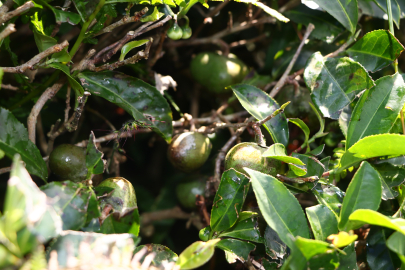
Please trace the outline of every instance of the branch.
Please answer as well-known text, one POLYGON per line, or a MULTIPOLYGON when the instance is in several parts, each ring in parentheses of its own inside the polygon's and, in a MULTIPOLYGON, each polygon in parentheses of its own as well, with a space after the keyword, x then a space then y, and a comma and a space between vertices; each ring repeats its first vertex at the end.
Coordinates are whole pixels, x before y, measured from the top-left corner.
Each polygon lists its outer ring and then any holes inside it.
POLYGON ((304 36, 297 50, 287 68, 280 79, 272 90, 269 95, 272 97, 276 96, 277 94, 281 89, 284 85, 286 80, 300 53, 306 41, 311 33, 314 29, 314 25, 310 23, 307 28, 304 36))
POLYGON ((142 226, 145 226, 152 223, 152 222, 166 219, 170 219, 174 218, 179 219, 188 219, 192 216, 190 213, 186 213, 182 211, 180 207, 176 206, 176 207, 169 209, 161 210, 153 212, 143 213, 141 216, 141 222, 142 226))
POLYGON ((11 85, 12 84, 6 84, 8 85, 2 84, 1 83, 0 89, 6 89, 15 91, 19 90, 19 88, 11 85))
POLYGON ((35 56, 30 60, 22 65, 15 67, 2 67, 2 68, 4 72, 13 73, 22 73, 28 69, 32 70, 35 69, 34 65, 38 63, 44 58, 54 53, 62 51, 62 50, 70 44, 66 41, 65 41, 60 44, 57 44, 49 48, 35 56))
MULTIPOLYGON (((33 7, 34 7, 34 3, 31 1, 25 3, 16 9, 10 12, 3 14, 2 14, 0 10, 0 25, 5 22, 16 16, 18 16, 25 12, 33 7)), ((7 8, 8 7, 4 8, 7 9, 7 8)))
POLYGON ((0 7, 0 16, 1 16, 9 11, 10 7, 11 9, 14 3, 14 1, 12 0, 8 0, 1 6, 0 7))
POLYGON ((11 23, 9 24, 8 24, 6 28, 0 33, 0 41, 11 34, 11 33, 16 32, 15 26, 16 25, 11 23))
POLYGON ((35 144, 35 133, 36 123, 38 115, 48 99, 51 99, 59 90, 63 85, 64 83, 64 79, 63 79, 61 80, 60 80, 51 87, 50 87, 45 91, 43 93, 33 107, 27 121, 29 139, 35 144))

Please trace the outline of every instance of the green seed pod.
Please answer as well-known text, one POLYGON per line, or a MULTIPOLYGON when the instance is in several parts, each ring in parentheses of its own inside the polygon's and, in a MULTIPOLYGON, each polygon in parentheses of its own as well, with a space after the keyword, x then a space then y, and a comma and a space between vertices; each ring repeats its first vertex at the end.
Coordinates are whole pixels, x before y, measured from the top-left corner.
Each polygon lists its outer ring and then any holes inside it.
POLYGON ((82 181, 86 179, 87 172, 86 161, 86 149, 76 146, 68 144, 63 144, 56 147, 51 153, 49 157, 49 166, 51 171, 58 176, 62 180, 70 180, 74 182, 82 181))
POLYGON ((183 34, 183 30, 181 28, 177 23, 178 22, 174 22, 172 26, 168 29, 167 34, 168 37, 173 40, 177 40, 181 39, 183 34))
POLYGON ((202 241, 206 241, 205 242, 209 240, 209 236, 211 232, 211 230, 210 226, 208 226, 204 228, 199 231, 199 237, 202 241))
POLYGON ((193 180, 195 181, 184 182, 177 185, 176 190, 176 194, 178 199, 182 206, 186 208, 191 210, 196 208, 196 195, 203 195, 205 190, 205 181, 197 180, 193 180))
POLYGON ((185 25, 181 27, 183 32, 182 39, 189 39, 191 37, 192 33, 192 29, 187 25, 187 26, 185 25))

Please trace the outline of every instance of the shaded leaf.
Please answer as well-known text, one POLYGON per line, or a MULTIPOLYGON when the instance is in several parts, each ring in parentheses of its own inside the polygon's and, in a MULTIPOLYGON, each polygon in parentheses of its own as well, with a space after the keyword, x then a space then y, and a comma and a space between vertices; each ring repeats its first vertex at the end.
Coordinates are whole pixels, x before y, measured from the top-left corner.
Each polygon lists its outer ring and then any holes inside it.
POLYGON ((254 244, 235 239, 224 239, 222 240, 216 244, 216 247, 229 252, 234 253, 241 262, 245 262, 249 257, 250 252, 254 250, 255 250, 256 246, 254 244))
POLYGON ((86 166, 88 171, 87 175, 87 179, 90 179, 91 175, 94 174, 100 174, 104 172, 104 162, 102 158, 104 154, 100 151, 97 148, 95 141, 95 137, 93 131, 91 131, 86 151, 86 166))
POLYGON ((316 240, 325 241, 329 235, 338 233, 338 224, 337 219, 335 215, 327 206, 323 205, 318 205, 314 206, 305 208, 307 215, 308 219, 315 238, 316 240))
POLYGON ((402 269, 405 263, 405 235, 402 233, 398 232, 394 232, 389 238, 386 243, 388 248, 396 253, 402 262, 402 268, 401 266, 402 269))
POLYGON ((96 73, 92 72, 83 72, 78 75, 83 86, 94 95, 102 97, 126 110, 135 120, 140 121, 163 137, 169 143, 172 135, 172 114, 169 105, 165 99, 156 88, 136 78, 128 76, 117 72, 105 71, 96 73), (151 122, 150 117, 154 118, 151 122))
POLYGON ((398 258, 390 251, 386 245, 386 241, 393 231, 388 229, 373 226, 370 230, 366 240, 367 240, 367 262, 372 270, 376 269, 380 269, 393 270, 398 269, 400 263, 398 258))
POLYGON ((73 0, 74 6, 75 4, 76 9, 81 17, 83 22, 85 22, 94 11, 100 1, 101 0, 84 1, 86 0, 73 0))
POLYGON ((264 241, 266 252, 272 259, 283 259, 284 257, 287 253, 287 248, 286 244, 282 241, 278 235, 271 227, 267 225, 265 230, 264 237, 264 241))
POLYGON ((214 253, 215 245, 222 239, 214 239, 206 242, 197 241, 192 244, 188 247, 180 254, 176 263, 181 269, 193 269, 201 266, 208 262, 214 253))
POLYGON ((309 239, 309 232, 305 216, 300 205, 297 200, 280 181, 273 177, 247 168, 244 168, 251 177, 252 186, 260 209, 267 223, 272 229, 276 231, 282 241, 286 243, 290 248, 293 242, 290 236, 301 236, 309 239))
MULTIPOLYGON (((261 120, 272 114, 275 111, 280 108, 276 101, 269 96, 268 94, 257 88, 253 86, 244 84, 239 84, 231 86, 231 87, 242 106, 253 116, 258 120, 261 120)), ((286 146, 288 143, 289 133, 287 120, 284 113, 280 113, 275 117, 265 123, 264 126, 269 132, 272 138, 275 143, 281 143, 286 146)))
POLYGON ((368 89, 375 85, 373 81, 364 68, 358 63, 347 57, 335 59, 336 58, 329 58, 325 59, 318 51, 309 59, 304 72, 305 83, 311 91, 311 97, 314 103, 322 113, 326 117, 337 119, 340 111, 352 101, 360 90, 368 89))
POLYGON ((306 168, 306 174, 302 175, 297 175, 294 173, 290 172, 286 175, 289 177, 295 178, 296 177, 308 177, 317 176, 319 179, 325 170, 324 165, 318 160, 314 157, 309 155, 299 154, 294 152, 293 151, 292 156, 299 159, 305 164, 306 168))
POLYGON ((155 6, 153 12, 149 15, 145 16, 139 20, 142 22, 147 22, 156 21, 160 19, 163 15, 166 15, 163 13, 159 12, 158 8, 156 7, 155 6))
MULTIPOLYGON (((399 30, 401 15, 401 9, 398 3, 402 1, 400 0, 391 0, 391 8, 393 20, 396 25, 398 28, 399 30)), ((387 4, 386 0, 373 0, 376 5, 386 14, 388 14, 387 5, 387 4)))
POLYGON ((140 219, 138 209, 134 208, 126 211, 122 216, 118 211, 107 216, 103 223, 100 227, 100 232, 104 234, 130 233, 133 235, 138 236, 139 232, 140 224, 140 219))
POLYGON ((238 219, 234 225, 230 228, 222 232, 218 236, 219 238, 228 237, 240 239, 255 242, 260 243, 264 242, 260 234, 260 231, 258 226, 257 213, 251 212, 241 212, 238 219))
POLYGON ((343 200, 339 218, 339 230, 343 230, 347 231, 351 229, 356 229, 359 227, 355 224, 349 224, 349 217, 356 209, 366 209, 377 210, 380 204, 382 191, 381 184, 381 178, 378 173, 368 162, 364 161, 353 177, 346 191, 346 194, 343 200))
POLYGON ((353 243, 351 244, 343 249, 343 250, 346 254, 339 253, 338 256, 339 256, 339 260, 340 264, 338 269, 337 267, 337 270, 345 270, 347 269, 358 270, 356 254, 355 245, 355 243, 353 243))
POLYGON ((333 185, 327 184, 318 183, 312 191, 316 198, 319 203, 326 206, 334 213, 336 217, 338 217, 345 193, 337 187, 333 185))
POLYGON ((28 136, 28 132, 24 125, 18 121, 10 111, 0 107, 0 148, 10 159, 14 158, 15 154, 19 154, 24 162, 27 170, 30 173, 40 177, 46 182, 48 176, 47 167, 36 145, 29 140, 28 136))
MULTIPOLYGON (((325 147, 325 144, 323 144, 319 146, 308 153, 309 154, 313 155, 314 156, 318 156, 322 154, 325 147)), ((328 168, 328 166, 325 166, 325 168, 328 168)))
POLYGON ((284 16, 276 10, 273 9, 256 0, 234 0, 237 2, 249 3, 254 5, 260 8, 271 16, 275 18, 280 21, 285 22, 289 22, 289 19, 284 16))
POLYGON ((69 83, 74 90, 75 90, 76 96, 77 97, 81 96, 84 94, 84 90, 80 84, 70 75, 70 70, 67 66, 60 63, 51 63, 46 66, 60 70, 65 73, 65 74, 68 78, 69 83))
POLYGON ((221 181, 218 190, 216 194, 211 212, 211 221, 210 219, 211 230, 219 232, 228 229, 234 225, 239 217, 239 213, 241 212, 249 187, 249 179, 243 174, 238 172, 233 169, 231 169, 222 173, 221 181))
MULTIPOLYGON (((141 245, 137 247, 134 251, 134 253, 138 252, 139 251, 145 247, 147 248, 148 252, 153 252, 155 253, 155 257, 153 259, 151 263, 151 265, 158 266, 162 265, 162 263, 172 262, 177 260, 178 257, 179 256, 167 247, 159 244, 147 244, 145 245, 141 245)), ((139 261, 142 263, 143 261, 144 260, 139 261)))
POLYGON ((391 63, 398 58, 401 53, 404 49, 403 45, 387 30, 376 30, 368 33, 364 36, 351 47, 347 51, 350 57, 365 67, 368 71, 375 72, 385 67, 391 63))
POLYGON ((346 148, 347 150, 358 141, 366 136, 380 134, 389 132, 394 125, 395 121, 405 102, 405 84, 401 74, 394 74, 396 75, 383 77, 376 81, 376 85, 370 89, 365 91, 356 105, 353 111, 347 133, 346 148))
POLYGON ((398 196, 398 192, 392 188, 401 185, 405 180, 405 169, 403 165, 398 165, 394 162, 399 158, 393 158, 391 159, 387 159, 381 160, 373 164, 373 167, 378 171, 381 176, 382 184, 382 199, 384 200, 393 199, 398 196))

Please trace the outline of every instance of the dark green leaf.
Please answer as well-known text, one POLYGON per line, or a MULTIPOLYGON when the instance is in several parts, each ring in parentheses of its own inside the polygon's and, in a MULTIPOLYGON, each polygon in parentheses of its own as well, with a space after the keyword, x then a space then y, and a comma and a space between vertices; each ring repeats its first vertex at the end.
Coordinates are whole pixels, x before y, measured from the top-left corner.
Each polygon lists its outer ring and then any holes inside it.
POLYGON ((62 182, 52 182, 40 188, 52 202, 52 206, 59 215, 61 216, 63 224, 63 230, 78 230, 83 227, 88 219, 100 217, 100 213, 97 207, 93 207, 91 213, 89 210, 90 203, 98 205, 95 193, 88 187, 80 183, 76 183, 69 181, 62 182))
POLYGON ((140 222, 139 213, 137 208, 135 208, 127 211, 122 215, 118 212, 110 214, 104 221, 100 228, 100 232, 106 234, 129 233, 134 234, 132 235, 138 236, 139 232, 140 222))
POLYGON ((298 118, 289 118, 288 121, 298 126, 303 131, 305 136, 305 140, 304 140, 303 144, 307 144, 307 148, 308 151, 309 149, 309 144, 306 143, 308 143, 310 133, 310 129, 309 128, 305 123, 305 122, 298 118))
POLYGON ((97 148, 95 141, 95 137, 93 131, 91 131, 87 147, 86 154, 86 166, 88 170, 87 179, 90 179, 91 175, 94 174, 100 174, 104 172, 104 163, 102 158, 104 154, 100 151, 97 148))
POLYGON ((126 43, 122 48, 121 50, 121 54, 119 60, 122 61, 124 60, 127 53, 133 49, 141 46, 145 44, 149 41, 148 39, 144 39, 142 40, 138 40, 126 43))
POLYGON ((351 116, 356 103, 356 100, 358 100, 358 98, 355 98, 355 100, 344 108, 341 112, 341 113, 338 120, 339 126, 346 139, 347 137, 347 133, 350 121, 351 116))
MULTIPOLYGON (((352 243, 343 249, 343 250, 346 254, 339 253, 339 260, 340 264, 338 269, 336 270, 345 270, 349 269, 354 270, 358 270, 356 254, 355 245, 355 243, 352 243)), ((387 269, 385 268, 380 268, 382 269, 387 269)), ((380 269, 379 268, 375 268, 378 269, 380 269)))
POLYGON ((386 243, 388 248, 393 251, 397 253, 402 262, 402 266, 401 269, 402 269, 405 263, 405 235, 402 233, 398 232, 394 232, 389 238, 386 243))
POLYGON ((22 123, 17 120, 11 112, 3 108, 0 108, 0 148, 9 158, 13 158, 15 154, 19 154, 24 162, 29 173, 33 174, 42 178, 45 182, 48 177, 47 167, 36 145, 29 140, 27 130, 22 123))
MULTIPOLYGON (((399 30, 401 15, 401 9, 398 3, 402 1, 400 0, 391 0, 391 7, 393 20, 396 25, 398 28, 399 30)), ((386 0, 373 0, 378 7, 385 13, 388 14, 387 8, 387 4, 386 0)))
POLYGON ((84 90, 80 84, 70 75, 70 70, 67 66, 60 63, 52 63, 48 64, 48 67, 54 68, 60 70, 65 73, 68 78, 69 83, 74 90, 75 90, 76 96, 76 97, 83 96, 84 92, 84 90))
POLYGON ((266 226, 265 232, 264 235, 264 241, 266 252, 272 259, 283 259, 284 257, 287 253, 287 248, 286 244, 282 241, 278 235, 270 226, 266 226))
POLYGON ((241 262, 245 262, 249 257, 250 252, 254 250, 257 247, 253 244, 248 242, 241 241, 236 239, 224 239, 222 240, 216 244, 216 247, 229 252, 234 253, 241 262))
POLYGON ((240 239, 255 242, 260 243, 264 242, 260 234, 260 231, 258 226, 257 213, 251 212, 241 212, 237 221, 232 227, 226 230, 219 234, 218 238, 228 237, 240 239))
MULTIPOLYGON (((313 155, 314 156, 318 156, 322 154, 325 147, 325 144, 323 144, 319 146, 308 153, 309 154, 313 155)), ((328 168, 328 166, 325 166, 325 168, 328 168)))
POLYGON ((360 90, 368 89, 374 86, 374 82, 363 67, 358 63, 347 57, 335 59, 336 58, 329 58, 325 59, 318 51, 309 59, 304 72, 305 83, 311 91, 311 98, 315 104, 325 117, 337 119, 340 111, 352 101, 360 90))
POLYGON ((185 270, 189 269, 193 269, 199 267, 203 265, 210 260, 214 253, 215 246, 221 239, 214 239, 206 242, 197 241, 192 244, 188 247, 180 254, 176 263, 180 268, 185 270))
POLYGON ((353 60, 357 61, 365 67, 368 71, 375 72, 383 68, 391 63, 398 58, 401 53, 404 49, 403 45, 387 30, 377 30, 368 33, 364 36, 351 47, 347 51, 349 55, 353 60))
POLYGON ((84 0, 73 0, 74 6, 75 4, 76 9, 81 17, 83 22, 85 22, 94 11, 100 1, 101 0, 94 0, 90 1, 84 0))
POLYGON ((339 215, 341 206, 345 195, 345 193, 337 187, 333 185, 328 184, 324 184, 318 183, 312 191, 314 194, 316 198, 319 203, 328 207, 334 213, 336 217, 339 215))
POLYGON ((334 17, 347 29, 354 34, 356 27, 358 20, 358 12, 357 1, 347 0, 312 0, 317 4, 323 9, 325 10, 334 17))
POLYGON ((393 158, 391 159, 385 159, 374 163, 373 166, 379 173, 381 175, 382 183, 382 199, 384 200, 393 199, 398 196, 398 192, 391 188, 398 186, 405 181, 405 169, 403 165, 398 165, 394 162, 399 158, 393 158))
POLYGON ((344 31, 344 29, 333 17, 326 13, 318 10, 311 9, 301 4, 297 8, 288 11, 284 14, 293 21, 297 23, 303 24, 307 26, 311 23, 314 24, 315 28, 311 33, 311 36, 329 43, 333 41, 338 35, 344 31))
POLYGON ((393 270, 397 269, 400 264, 399 259, 386 247, 386 242, 389 236, 392 235, 392 231, 388 229, 373 226, 370 230, 366 240, 367 240, 367 262, 371 269, 380 269, 393 270))
POLYGON ((367 136, 372 135, 387 133, 390 131, 394 124, 397 117, 405 102, 405 84, 401 75, 396 74, 392 76, 386 76, 376 81, 376 85, 370 89, 365 91, 356 105, 352 114, 347 133, 346 149, 348 149, 361 139, 367 136))
POLYGON ((378 173, 368 162, 364 161, 354 176, 347 189, 346 194, 343 200, 342 206, 339 218, 339 230, 346 231, 358 228, 358 224, 351 224, 349 221, 349 217, 356 209, 366 209, 377 210, 380 204, 382 191, 381 184, 381 178, 378 173))
POLYGON ((308 269, 312 269, 331 270, 336 270, 339 265, 339 257, 336 251, 331 253, 325 253, 317 255, 316 255, 309 260, 307 264, 308 265, 308 269))
MULTIPOLYGON (((136 253, 145 247, 147 248, 148 252, 154 252, 155 256, 150 264, 158 267, 162 265, 162 263, 166 263, 176 261, 178 257, 179 256, 167 247, 159 244, 147 244, 145 245, 141 245, 137 247, 134 251, 134 253, 136 253)), ((143 261, 144 260, 139 261, 142 263, 143 261)))
POLYGON ((295 173, 291 172, 290 172, 286 175, 293 178, 298 177, 307 177, 316 176, 320 178, 323 173, 325 169, 322 163, 314 157, 309 155, 300 154, 293 152, 292 156, 299 159, 305 164, 307 171, 307 173, 302 176, 296 175, 295 173))
POLYGON ((132 115, 135 120, 142 122, 160 135, 169 143, 172 135, 172 114, 169 105, 166 100, 156 88, 146 83, 139 79, 125 75, 121 73, 108 71, 95 73, 93 72, 83 72, 78 75, 84 87, 94 95, 100 96, 119 106, 132 115), (150 121, 150 117, 155 118, 150 121))
POLYGON ((316 240, 325 241, 328 236, 332 234, 338 234, 338 224, 336 215, 325 205, 317 205, 315 206, 309 207, 305 209, 308 217, 309 222, 311 226, 314 236, 316 240))
MULTIPOLYGON (((242 106, 253 116, 257 119, 261 120, 272 114, 275 111, 280 108, 276 101, 269 96, 268 94, 257 88, 253 86, 244 84, 239 84, 231 86, 231 87, 242 106)), ((275 143, 281 143, 286 146, 288 143, 289 133, 287 120, 283 112, 265 123, 264 126, 269 132, 272 138, 275 143)))
POLYGON ((249 179, 243 174, 238 172, 233 169, 224 172, 222 175, 218 190, 215 197, 211 213, 211 219, 210 224, 213 231, 219 232, 227 229, 233 226, 236 222, 238 218, 244 203, 247 193, 249 189, 249 179))
POLYGON ((309 231, 306 219, 301 207, 297 200, 280 181, 273 177, 247 168, 244 168, 251 177, 252 186, 260 209, 268 225, 277 232, 281 240, 290 247, 294 244, 290 236, 301 236, 309 239, 309 231))

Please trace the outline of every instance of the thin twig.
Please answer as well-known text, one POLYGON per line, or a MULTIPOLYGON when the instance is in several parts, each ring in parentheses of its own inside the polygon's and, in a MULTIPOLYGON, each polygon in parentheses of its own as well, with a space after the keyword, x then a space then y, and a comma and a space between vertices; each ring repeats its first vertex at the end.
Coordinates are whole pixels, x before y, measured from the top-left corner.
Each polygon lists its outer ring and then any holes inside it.
POLYGON ((1 6, 0 7, 0 16, 1 16, 9 11, 9 9, 11 9, 14 3, 14 1, 12 0, 8 0, 1 6))
POLYGON ((35 69, 35 64, 39 63, 42 59, 54 53, 62 51, 62 50, 70 44, 66 41, 65 41, 60 44, 57 44, 49 48, 33 57, 32 59, 22 65, 15 67, 2 67, 3 71, 9 73, 22 73, 28 69, 32 70, 35 69))
POLYGON ((67 87, 66 102, 65 117, 64 122, 67 122, 69 118, 70 104, 71 87, 70 84, 67 87))
POLYGON ((7 21, 16 16, 18 16, 35 6, 33 2, 31 1, 25 3, 16 9, 7 13, 3 14, 0 13, 0 24, 1 24, 7 21))
POLYGON ((6 89, 15 91, 19 90, 19 88, 11 85, 12 84, 6 84, 8 85, 2 84, 1 83, 0 89, 6 89))
POLYGON ((47 143, 45 135, 43 128, 41 116, 41 114, 38 114, 37 120, 36 127, 39 143, 40 148, 45 155, 47 152, 47 143))
POLYGON ((314 176, 303 178, 291 178, 278 174, 275 176, 280 179, 282 181, 286 181, 294 183, 298 183, 313 182, 320 179, 318 178, 320 177, 314 176))
POLYGON ((8 36, 12 33, 16 32, 15 26, 16 25, 11 23, 9 24, 8 24, 4 30, 0 33, 0 41, 8 36))
POLYGON ((3 167, 5 168, 0 168, 0 174, 3 174, 11 171, 11 167, 3 167))
POLYGON ((298 57, 306 41, 311 33, 314 29, 314 25, 310 23, 307 28, 304 37, 299 46, 288 66, 287 68, 280 79, 272 90, 269 95, 272 97, 276 96, 277 94, 281 89, 284 85, 286 80, 298 57))
POLYGON ((35 133, 37 117, 47 100, 51 99, 59 90, 63 85, 64 83, 64 79, 61 79, 61 80, 53 85, 43 92, 43 93, 39 98, 36 103, 33 107, 29 116, 28 115, 27 125, 29 138, 35 145, 35 133))
POLYGON ((144 227, 145 226, 152 223, 152 222, 166 219, 174 219, 172 218, 179 219, 188 219, 192 216, 190 215, 192 214, 183 212, 180 207, 176 206, 176 207, 169 209, 161 210, 153 212, 143 213, 141 216, 141 223, 144 227))

